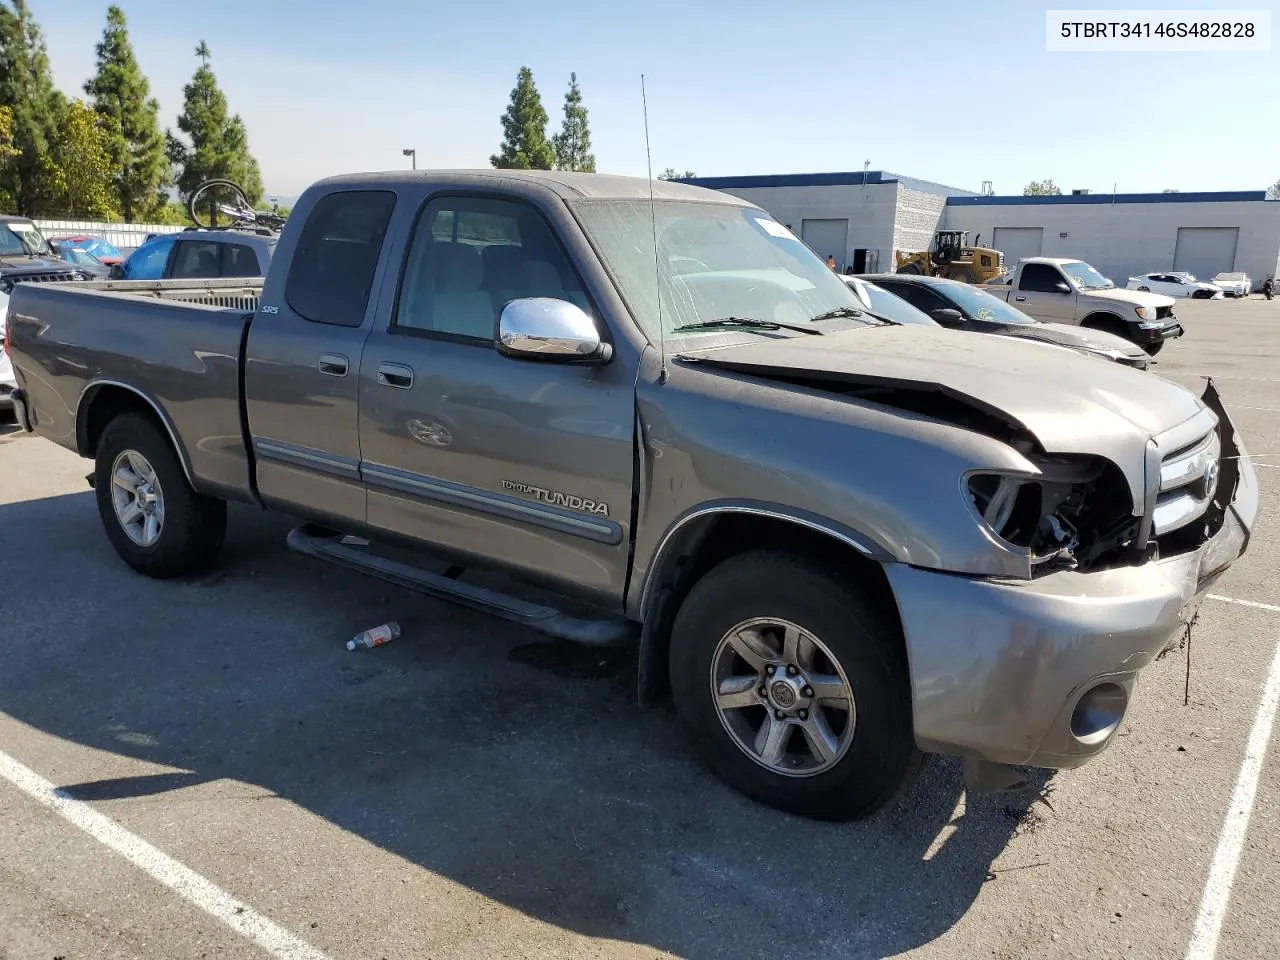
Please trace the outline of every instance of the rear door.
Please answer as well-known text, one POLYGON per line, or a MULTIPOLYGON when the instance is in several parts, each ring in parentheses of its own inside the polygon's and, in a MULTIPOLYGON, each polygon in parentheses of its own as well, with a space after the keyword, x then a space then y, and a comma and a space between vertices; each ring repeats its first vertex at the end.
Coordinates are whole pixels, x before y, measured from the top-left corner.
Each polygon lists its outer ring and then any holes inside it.
POLYGON ((1015 306, 1037 319, 1053 322, 1077 323, 1075 290, 1055 265, 1042 263, 1023 263, 1011 300, 1015 306))
POLYGON ((399 284, 390 275, 383 284, 393 302, 370 334, 362 359, 360 414, 362 470, 368 492, 369 526, 432 543, 464 557, 468 555, 607 601, 620 602, 625 585, 634 457, 634 377, 620 361, 596 367, 530 362, 502 357, 493 346, 495 319, 507 301, 528 297, 550 297, 574 302, 593 316, 607 339, 607 328, 549 219, 530 202, 507 197, 454 194, 431 198, 417 216, 399 284))
POLYGON ((358 386, 361 356, 376 307, 373 294, 387 258, 384 240, 397 197, 394 192, 379 190, 336 191, 320 198, 309 212, 291 256, 282 292, 277 285, 267 292, 250 331, 246 368, 246 389, 249 426, 256 458, 258 490, 266 503, 312 518, 363 524, 365 517, 365 498, 359 472, 358 386))

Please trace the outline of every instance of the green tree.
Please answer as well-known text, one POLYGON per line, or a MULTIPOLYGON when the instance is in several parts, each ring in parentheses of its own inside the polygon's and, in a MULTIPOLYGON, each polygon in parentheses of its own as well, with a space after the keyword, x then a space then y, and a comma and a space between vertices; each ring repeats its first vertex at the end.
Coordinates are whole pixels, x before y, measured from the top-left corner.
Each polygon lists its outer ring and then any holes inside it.
POLYGON ((698 175, 693 171, 687 170, 682 173, 673 168, 667 167, 658 175, 657 179, 666 181, 695 178, 698 175))
POLYGON ((552 138, 556 157, 556 168, 561 170, 596 173, 595 157, 591 152, 591 142, 587 110, 584 105, 575 73, 571 73, 570 85, 565 97, 561 131, 552 138))
POLYGON ((210 54, 207 45, 202 40, 195 52, 203 62, 184 89, 184 109, 177 122, 178 128, 187 137, 186 141, 166 130, 169 160, 180 169, 175 178, 179 192, 184 199, 190 196, 203 181, 214 178, 229 178, 241 186, 251 203, 256 204, 262 198, 263 188, 259 166, 249 151, 247 131, 239 115, 230 115, 227 100, 208 64, 210 54))
POLYGON ((111 150, 111 123, 86 103, 77 99, 67 103, 59 120, 58 128, 49 145, 47 165, 51 194, 48 212, 70 218, 110 220, 118 217, 117 199, 114 187, 116 169, 111 150))
POLYGON ((43 212, 51 197, 49 150, 65 105, 65 98, 54 88, 46 47, 41 33, 24 0, 10 0, 9 4, 0 1, 0 105, 12 111, 11 147, 16 152, 0 172, 0 193, 9 207, 22 214, 35 215, 43 212))
POLYGON ((491 157, 491 166, 502 169, 552 169, 556 159, 555 150, 545 134, 548 118, 535 84, 531 70, 527 67, 521 67, 518 73, 517 82, 511 93, 509 104, 501 119, 504 137, 498 154, 491 157))
POLYGON ((113 168, 113 187, 121 213, 126 221, 146 221, 169 200, 164 189, 172 179, 165 143, 158 120, 159 103, 150 96, 149 84, 139 67, 128 36, 125 14, 117 5, 108 7, 102 40, 97 46, 97 72, 84 86, 85 93, 92 97, 94 108, 106 122, 113 168))
POLYGON ((1050 179, 1046 179, 1039 181, 1033 181, 1024 187, 1023 195, 1028 196, 1055 196, 1062 195, 1061 189, 1050 179))

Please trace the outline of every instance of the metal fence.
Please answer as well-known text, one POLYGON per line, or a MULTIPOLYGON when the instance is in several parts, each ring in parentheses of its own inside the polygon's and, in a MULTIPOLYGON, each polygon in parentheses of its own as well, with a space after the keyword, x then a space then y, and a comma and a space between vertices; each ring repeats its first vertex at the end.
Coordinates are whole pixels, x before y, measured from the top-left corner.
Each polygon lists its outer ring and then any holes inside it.
POLYGON ((110 223, 81 220, 63 220, 37 219, 34 221, 45 237, 53 237, 84 234, 100 237, 117 247, 127 250, 135 248, 142 244, 147 235, 154 233, 163 234, 182 232, 184 228, 179 225, 134 223, 110 223))

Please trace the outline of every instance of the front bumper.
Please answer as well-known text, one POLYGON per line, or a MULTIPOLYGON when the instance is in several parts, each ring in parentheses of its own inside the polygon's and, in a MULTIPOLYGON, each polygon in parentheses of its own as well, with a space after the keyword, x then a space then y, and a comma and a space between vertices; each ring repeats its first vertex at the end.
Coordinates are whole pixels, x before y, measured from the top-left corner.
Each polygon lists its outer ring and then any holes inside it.
POLYGON ((1148 329, 1140 327, 1136 328, 1137 335, 1135 341, 1140 347, 1179 337, 1184 334, 1184 330, 1180 323, 1173 322, 1165 326, 1148 329))
POLYGON ((1065 571, 1028 581, 978 579, 891 563, 885 568, 900 611, 911 672, 915 736, 921 750, 1007 763, 1060 768, 1078 766, 1108 746, 1128 705, 1138 672, 1174 642, 1212 583, 1245 550, 1259 507, 1256 477, 1248 457, 1241 448, 1239 482, 1219 532, 1194 551, 1134 566, 1084 573, 1065 571), (1118 710, 1114 725, 1090 734, 1072 719, 1085 715, 1100 690, 1109 691, 1108 708, 1118 710))

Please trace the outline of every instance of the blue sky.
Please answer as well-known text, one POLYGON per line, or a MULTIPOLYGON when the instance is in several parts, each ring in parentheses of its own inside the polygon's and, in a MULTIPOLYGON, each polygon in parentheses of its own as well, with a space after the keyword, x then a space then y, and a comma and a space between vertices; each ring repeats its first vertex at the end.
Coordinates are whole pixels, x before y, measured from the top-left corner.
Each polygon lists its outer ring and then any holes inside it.
MULTIPOLYGON (((401 148, 416 147, 419 167, 486 166, 500 139, 499 119, 520 65, 530 65, 556 130, 570 71, 576 71, 584 93, 600 172, 645 174, 639 75, 647 76, 654 171, 671 166, 708 175, 853 170, 872 167, 973 189, 990 179, 999 193, 1019 193, 1028 180, 1052 177, 1061 187, 1127 191, 1261 189, 1280 178, 1280 72, 1275 53, 1051 54, 1044 51, 1044 8, 1107 7, 1106 3, 931 2, 807 3, 530 0, 516 2, 226 0, 199 5, 181 0, 121 0, 139 59, 161 104, 161 123, 174 125, 199 39, 208 41, 218 81, 245 122, 270 195, 292 196, 323 175, 406 166, 401 148)), ((70 94, 90 75, 107 4, 98 0, 28 0, 47 37, 56 82, 70 94)), ((1274 4, 1254 2, 1217 5, 1274 10, 1274 4)))

